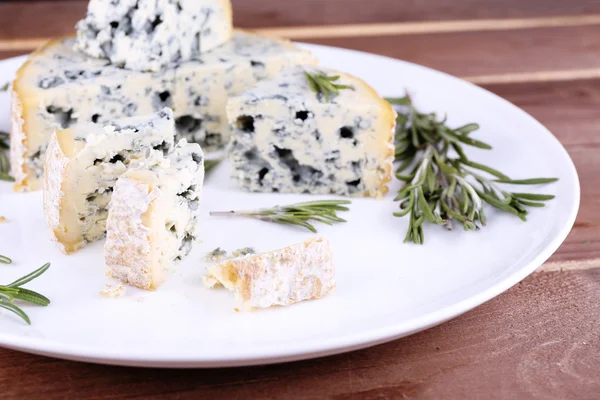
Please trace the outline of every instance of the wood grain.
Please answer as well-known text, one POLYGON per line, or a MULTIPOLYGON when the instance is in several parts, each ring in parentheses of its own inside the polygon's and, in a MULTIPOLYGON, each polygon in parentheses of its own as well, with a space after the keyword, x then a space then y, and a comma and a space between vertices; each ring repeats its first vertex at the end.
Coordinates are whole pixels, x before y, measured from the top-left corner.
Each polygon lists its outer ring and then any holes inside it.
MULTIPOLYGON (((582 15, 600 13, 600 3, 592 0, 567 1, 561 0, 530 1, 514 0, 435 0, 404 1, 390 0, 320 0, 284 1, 262 0, 233 0, 234 14, 234 21, 237 26, 249 28, 364 23, 427 21, 473 19, 544 17, 566 15, 582 15)), ((88 0, 60 0, 58 1, 10 1, 0 2, 0 38, 51 37, 64 35, 72 32, 75 22, 84 16, 88 0)))
POLYGON ((371 52, 405 60, 432 67, 458 76, 473 75, 482 75, 593 68, 599 68, 600 61, 600 25, 558 28, 547 28, 499 31, 473 32, 456 32, 452 33, 372 37, 313 39, 307 40, 312 43, 335 46, 371 52))
POLYGON ((0 349, 0 392, 7 398, 35 398, 44 387, 44 399, 84 398, 93 399, 149 398, 164 399, 253 399, 400 399, 404 398, 443 399, 483 398, 490 399, 520 398, 535 399, 593 399, 600 390, 597 368, 600 363, 600 321, 597 317, 597 306, 600 301, 600 269, 585 271, 535 274, 503 295, 452 321, 416 335, 370 349, 316 360, 263 367, 201 370, 157 370, 112 367, 61 361, 0 349))

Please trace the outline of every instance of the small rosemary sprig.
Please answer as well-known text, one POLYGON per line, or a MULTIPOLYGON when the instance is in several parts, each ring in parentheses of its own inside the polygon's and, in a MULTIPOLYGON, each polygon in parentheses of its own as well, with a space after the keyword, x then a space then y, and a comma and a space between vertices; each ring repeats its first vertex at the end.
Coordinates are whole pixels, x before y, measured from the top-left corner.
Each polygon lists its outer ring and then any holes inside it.
POLYGON ((339 90, 351 88, 347 85, 334 84, 340 77, 339 75, 332 76, 328 76, 324 74, 311 74, 305 71, 304 73, 308 81, 310 87, 315 93, 322 94, 325 98, 326 102, 329 102, 331 96, 339 94, 339 90))
POLYGON ((448 230, 452 229, 453 221, 460 223, 465 230, 475 230, 486 224, 483 203, 487 203, 496 208, 514 215, 525 221, 528 207, 544 207, 544 201, 553 199, 554 195, 509 192, 501 188, 500 184, 526 185, 556 182, 557 178, 541 178, 514 180, 494 168, 470 160, 464 152, 463 144, 483 149, 491 149, 490 145, 470 137, 471 133, 479 129, 479 124, 472 123, 453 129, 445 125, 445 118, 439 121, 435 113, 422 113, 415 109, 409 96, 385 99, 396 107, 398 112, 397 127, 395 138, 395 160, 400 163, 395 176, 406 183, 395 199, 400 205, 400 211, 393 214, 398 217, 409 215, 409 225, 405 240, 420 244, 424 243, 423 224, 427 221, 445 226, 448 230), (451 155, 451 149, 456 154, 451 155))
POLYGON ((8 156, 8 151, 10 147, 9 144, 9 134, 5 132, 0 131, 0 180, 9 181, 14 181, 14 178, 9 175, 10 168, 10 164, 8 156))
POLYGON ((261 209, 241 211, 226 211, 210 212, 210 216, 244 216, 259 219, 265 221, 296 225, 301 226, 315 233, 318 231, 315 228, 309 221, 316 221, 331 225, 338 222, 346 222, 346 220, 338 217, 336 211, 347 211, 350 209, 343 205, 352 203, 348 200, 318 200, 313 201, 261 209))
MULTIPOLYGON (((0 307, 11 311, 21 317, 27 324, 32 324, 28 316, 21 308, 14 304, 15 300, 19 300, 42 306, 46 306, 50 304, 50 300, 44 296, 34 291, 20 287, 40 276, 50 267, 50 263, 47 263, 38 269, 26 275, 7 285, 0 285, 0 307)), ((10 260, 7 256, 6 259, 10 260)))
POLYGON ((204 166, 205 174, 209 173, 215 167, 223 160, 221 159, 205 159, 204 162, 204 166))

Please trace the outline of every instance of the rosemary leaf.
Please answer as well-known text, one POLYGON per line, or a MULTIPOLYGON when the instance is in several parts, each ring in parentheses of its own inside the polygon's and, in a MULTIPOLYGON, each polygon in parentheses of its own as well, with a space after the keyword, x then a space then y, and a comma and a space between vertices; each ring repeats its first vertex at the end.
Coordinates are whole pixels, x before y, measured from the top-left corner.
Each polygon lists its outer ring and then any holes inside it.
POLYGON ((205 159, 204 162, 204 166, 205 174, 209 173, 212 169, 214 169, 217 165, 221 163, 222 159, 205 159))
POLYGON ((338 95, 340 90, 352 88, 348 85, 342 85, 334 83, 335 81, 339 80, 340 76, 328 76, 324 74, 320 74, 318 73, 312 74, 308 72, 304 71, 306 77, 310 87, 315 93, 320 94, 324 97, 326 102, 329 102, 331 97, 338 95))
POLYGON ((11 83, 7 82, 5 84, 0 87, 0 92, 4 92, 8 91, 8 89, 10 84, 11 83))
POLYGON ((41 267, 34 271, 18 279, 10 284, 9 284, 5 286, 12 287, 19 287, 27 283, 43 274, 50 266, 50 263, 46 263, 41 267))
POLYGON ((19 316, 29 325, 31 325, 31 322, 27 314, 20 308, 14 304, 10 302, 4 300, 0 300, 0 307, 11 311, 19 316))
POLYGON ((499 179, 495 180, 496 182, 501 183, 511 184, 524 185, 543 184, 552 183, 558 181, 558 178, 536 178, 530 179, 514 180, 507 178, 503 179, 499 179))
POLYGON ((308 221, 314 221, 324 223, 330 225, 347 221, 337 216, 337 211, 347 211, 350 209, 344 205, 351 204, 350 200, 318 200, 282 206, 277 206, 270 208, 266 208, 253 210, 233 211, 211 211, 210 216, 242 216, 259 219, 264 221, 273 222, 291 225, 298 225, 316 233, 316 228, 308 221))
MULTIPOLYGON (((50 263, 46 263, 41 267, 34 271, 20 278, 8 285, 0 286, 0 307, 1 307, 10 311, 21 317, 28 325, 32 323, 27 315, 21 308, 14 304, 15 299, 42 306, 46 306, 50 304, 50 300, 46 297, 32 290, 20 287, 23 285, 38 277, 46 271, 50 267, 50 263)), ((8 257, 2 256, 6 259, 10 260, 8 257)))
POLYGON ((12 259, 6 256, 2 255, 0 255, 0 263, 6 264, 10 264, 12 263, 12 259))

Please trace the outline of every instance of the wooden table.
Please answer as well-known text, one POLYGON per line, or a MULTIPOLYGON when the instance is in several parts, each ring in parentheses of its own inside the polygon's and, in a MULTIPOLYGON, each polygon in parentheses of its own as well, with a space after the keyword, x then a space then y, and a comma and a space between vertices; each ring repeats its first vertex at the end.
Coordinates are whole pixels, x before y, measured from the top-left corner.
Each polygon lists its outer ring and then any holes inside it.
MULTIPOLYGON (((305 41, 369 51, 419 63, 468 79, 522 107, 553 131, 571 155, 580 175, 582 191, 581 209, 573 231, 555 255, 532 276, 499 297, 458 318, 428 331, 366 350, 309 361, 261 367, 214 370, 156 370, 102 366, 57 360, 0 349, 0 398, 30 397, 43 393, 44 398, 208 398, 213 399, 286 398, 383 399, 410 398, 488 398, 591 399, 600 398, 600 133, 600 2, 589 0, 296 0, 233 0, 236 25, 305 41)), ((87 2, 79 0, 54 1, 10 1, 0 3, 0 59, 26 53, 49 37, 72 33, 74 23, 84 14, 87 2)))

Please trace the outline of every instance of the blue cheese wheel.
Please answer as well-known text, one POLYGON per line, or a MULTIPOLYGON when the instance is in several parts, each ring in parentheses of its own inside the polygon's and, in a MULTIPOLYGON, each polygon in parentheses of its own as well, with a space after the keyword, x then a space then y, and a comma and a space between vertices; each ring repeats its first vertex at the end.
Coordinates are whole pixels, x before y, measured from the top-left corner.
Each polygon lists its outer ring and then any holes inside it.
POLYGON ((49 142, 44 168, 43 206, 45 218, 53 239, 65 253, 74 252, 86 244, 97 240, 104 236, 109 205, 114 187, 118 177, 130 168, 143 163, 158 163, 162 161, 164 154, 173 147, 175 130, 173 114, 169 108, 146 117, 135 117, 116 121, 106 125, 90 124, 55 132, 49 142))
POLYGON ((164 279, 174 262, 183 259, 191 250, 193 241, 197 236, 197 227, 201 210, 200 205, 204 175, 204 158, 202 150, 198 144, 187 143, 183 138, 161 164, 142 166, 128 170, 117 180, 111 200, 107 226, 107 238, 105 244, 105 258, 109 276, 129 285, 148 290, 155 289, 164 279))
POLYGON ((307 66, 288 69, 271 79, 260 82, 254 87, 229 100, 227 111, 233 133, 229 158, 232 165, 232 177, 241 187, 250 191, 325 194, 380 197, 388 191, 387 185, 391 178, 394 151, 393 140, 396 114, 390 105, 363 81, 350 75, 328 69, 307 66), (335 84, 349 86, 327 100, 325 96, 312 90, 304 72, 340 77, 335 84))
POLYGON ((206 152, 222 148, 230 137, 225 108, 229 96, 238 94, 251 87, 259 80, 270 77, 287 67, 301 63, 316 63, 315 59, 308 52, 298 49, 288 42, 236 31, 232 39, 222 46, 201 56, 199 60, 181 64, 176 68, 154 73, 132 71, 116 67, 103 60, 88 57, 72 50, 74 39, 70 38, 52 41, 31 55, 27 62, 20 68, 12 85, 11 122, 11 169, 16 181, 15 190, 35 190, 41 188, 42 159, 53 130, 74 127, 79 124, 91 122, 101 124, 125 117, 146 115, 166 107, 173 108, 179 138, 185 138, 190 142, 199 143, 206 152))
POLYGON ((92 57, 109 59, 112 64, 128 69, 140 71, 161 71, 176 64, 192 60, 230 40, 232 33, 232 10, 229 0, 90 0, 86 17, 76 25, 77 33, 76 50, 81 51, 92 57))

